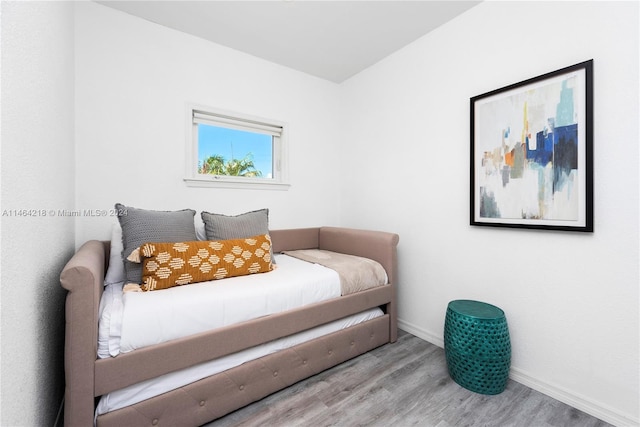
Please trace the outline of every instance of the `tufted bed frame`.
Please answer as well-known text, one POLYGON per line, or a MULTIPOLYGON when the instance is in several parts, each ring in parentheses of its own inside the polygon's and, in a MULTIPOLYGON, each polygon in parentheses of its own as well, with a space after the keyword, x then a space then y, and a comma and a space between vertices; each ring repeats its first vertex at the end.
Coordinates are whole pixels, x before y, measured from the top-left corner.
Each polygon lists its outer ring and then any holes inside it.
POLYGON ((349 295, 156 345, 106 359, 97 359, 98 309, 103 289, 103 281, 109 258, 110 242, 93 240, 84 244, 66 265, 61 274, 61 284, 68 292, 66 303, 65 362, 65 426, 72 427, 96 425, 100 427, 158 425, 183 426, 198 426, 220 417, 288 386, 386 343, 395 342, 397 338, 395 287, 397 280, 397 255, 398 235, 384 232, 331 227, 317 227, 270 231, 274 252, 299 249, 322 249, 370 258, 382 264, 389 277, 390 284, 349 295), (142 402, 94 418, 95 404, 99 396, 135 383, 223 356, 354 314, 373 307, 381 307, 386 315, 266 356, 142 402))

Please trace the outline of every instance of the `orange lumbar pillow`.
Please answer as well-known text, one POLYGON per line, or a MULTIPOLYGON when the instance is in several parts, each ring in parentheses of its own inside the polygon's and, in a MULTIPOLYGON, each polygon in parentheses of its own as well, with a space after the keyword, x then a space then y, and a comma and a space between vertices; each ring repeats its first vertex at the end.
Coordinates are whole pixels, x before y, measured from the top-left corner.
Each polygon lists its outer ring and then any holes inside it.
POLYGON ((271 240, 268 233, 247 238, 224 240, 157 243, 153 242, 146 243, 133 251, 127 259, 132 262, 143 264, 141 290, 146 291, 165 289, 176 286, 237 276, 267 272, 273 269, 271 254, 271 240))

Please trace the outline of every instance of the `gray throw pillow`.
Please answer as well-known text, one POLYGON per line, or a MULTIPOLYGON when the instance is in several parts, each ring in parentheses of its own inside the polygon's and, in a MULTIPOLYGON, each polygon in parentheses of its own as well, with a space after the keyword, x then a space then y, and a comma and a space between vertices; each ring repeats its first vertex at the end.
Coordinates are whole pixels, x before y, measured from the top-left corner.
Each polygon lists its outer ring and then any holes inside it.
POLYGON ((127 282, 141 283, 142 264, 132 263, 126 259, 132 251, 147 242, 184 242, 197 240, 194 222, 195 211, 190 209, 175 211, 157 211, 134 208, 117 203, 115 207, 122 230, 123 246, 123 256, 127 282))
MULTIPOLYGON (((216 214, 203 211, 201 217, 204 223, 207 240, 222 240, 246 238, 269 233, 268 216, 269 210, 265 208, 259 210, 248 212, 234 216, 229 216, 220 214, 216 214)), ((276 263, 273 255, 273 251, 271 251, 271 257, 272 263, 276 263)))
POLYGON ((268 234, 268 208, 240 214, 235 216, 230 216, 206 212, 202 212, 201 216, 204 223, 207 240, 221 240, 245 238, 263 234, 268 234))

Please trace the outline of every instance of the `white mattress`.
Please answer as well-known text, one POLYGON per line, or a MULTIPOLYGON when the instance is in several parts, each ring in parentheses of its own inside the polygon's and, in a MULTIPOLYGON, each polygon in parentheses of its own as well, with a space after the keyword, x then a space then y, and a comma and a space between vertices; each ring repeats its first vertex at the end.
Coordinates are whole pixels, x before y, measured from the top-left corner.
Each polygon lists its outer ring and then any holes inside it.
POLYGON ((122 284, 109 285, 105 290, 101 303, 98 357, 105 358, 174 339, 284 311, 337 297, 341 294, 339 274, 331 269, 284 255, 275 255, 277 268, 272 272, 230 278, 176 287, 159 291, 122 293, 122 284))
POLYGON ((310 340, 354 325, 384 315, 378 307, 358 314, 280 339, 227 356, 182 370, 167 374, 157 378, 139 383, 102 396, 96 410, 96 416, 143 401, 147 399, 199 380, 242 364, 246 362, 305 342, 310 340))

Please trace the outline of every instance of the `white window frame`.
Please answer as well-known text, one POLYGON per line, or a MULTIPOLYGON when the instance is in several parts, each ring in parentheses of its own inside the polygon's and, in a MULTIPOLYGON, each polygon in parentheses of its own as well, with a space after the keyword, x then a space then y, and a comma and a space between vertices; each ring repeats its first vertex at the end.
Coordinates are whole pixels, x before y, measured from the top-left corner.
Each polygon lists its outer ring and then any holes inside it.
POLYGON ((285 190, 289 188, 287 136, 288 138, 288 127, 286 123, 275 120, 262 118, 215 108, 190 104, 187 107, 186 163, 185 182, 187 186, 198 187, 211 187, 257 189, 268 189, 285 190), (253 132, 258 131, 274 135, 272 149, 273 159, 272 178, 252 177, 239 177, 223 175, 207 175, 198 173, 198 138, 197 123, 201 123, 253 132))

